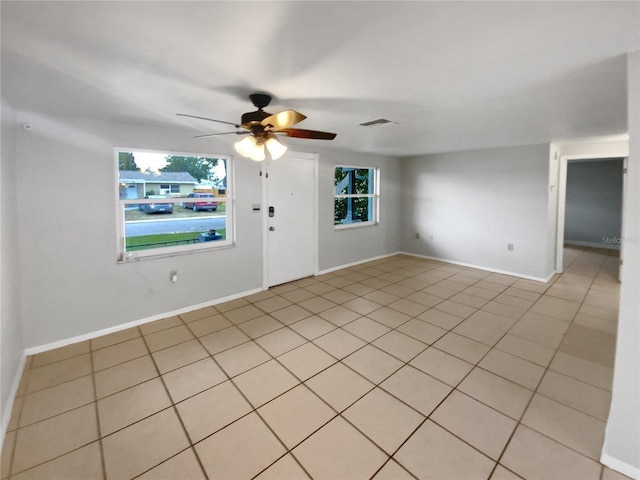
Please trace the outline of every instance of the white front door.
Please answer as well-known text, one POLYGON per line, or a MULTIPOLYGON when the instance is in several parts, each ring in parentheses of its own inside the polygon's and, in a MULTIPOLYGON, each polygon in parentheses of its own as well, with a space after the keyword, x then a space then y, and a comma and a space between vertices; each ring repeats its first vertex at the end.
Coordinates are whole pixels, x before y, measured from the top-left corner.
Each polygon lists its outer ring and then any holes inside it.
POLYGON ((316 164, 317 160, 315 156, 291 153, 277 160, 268 160, 266 167, 266 229, 266 286, 272 286, 313 275, 315 271, 316 253, 316 217, 315 206, 316 164))

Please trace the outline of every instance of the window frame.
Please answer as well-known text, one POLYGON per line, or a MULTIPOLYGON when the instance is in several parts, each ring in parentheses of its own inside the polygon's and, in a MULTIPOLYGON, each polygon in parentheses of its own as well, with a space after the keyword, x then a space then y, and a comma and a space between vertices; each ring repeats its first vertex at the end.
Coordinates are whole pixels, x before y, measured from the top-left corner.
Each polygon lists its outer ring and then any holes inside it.
POLYGON ((340 230, 376 226, 379 222, 380 187, 380 170, 378 167, 353 165, 335 164, 333 168, 333 177, 334 181, 333 188, 333 201, 334 223, 334 230, 340 230), (368 170, 372 171, 373 177, 373 193, 363 194, 335 194, 335 170, 338 168, 347 168, 361 170, 368 170), (337 198, 365 198, 372 199, 372 205, 371 220, 358 222, 335 224, 335 207, 337 198))
POLYGON ((234 171, 233 158, 228 155, 139 148, 131 147, 114 147, 116 228, 117 250, 117 263, 123 263, 181 255, 187 255, 202 252, 225 249, 235 247, 235 206, 234 171), (157 198, 150 199, 140 198, 133 199, 121 198, 120 194, 121 190, 119 171, 118 154, 122 152, 136 152, 177 156, 213 158, 227 162, 225 166, 227 182, 225 197, 215 197, 218 204, 225 203, 225 222, 226 238, 223 240, 172 246, 127 251, 125 229, 125 206, 156 203, 169 203, 178 206, 185 201, 185 197, 172 197, 170 193, 159 202, 157 198))

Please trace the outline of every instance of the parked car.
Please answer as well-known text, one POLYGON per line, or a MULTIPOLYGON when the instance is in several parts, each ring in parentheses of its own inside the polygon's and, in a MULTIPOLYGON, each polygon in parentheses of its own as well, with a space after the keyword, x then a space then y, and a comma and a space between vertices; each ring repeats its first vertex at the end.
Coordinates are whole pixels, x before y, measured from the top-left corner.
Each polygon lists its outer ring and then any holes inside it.
MULTIPOLYGON (((139 209, 147 214, 156 213, 173 213, 173 203, 151 203, 149 204, 140 204, 139 209)), ((163 199, 167 197, 154 195, 144 196, 145 199, 163 199)))
POLYGON ((195 212, 203 210, 209 210, 213 211, 217 210, 217 202, 213 201, 214 195, 209 193, 190 193, 187 198, 192 200, 183 202, 182 206, 186 209, 191 209, 195 212), (197 201, 193 201, 193 199, 201 199, 197 201))

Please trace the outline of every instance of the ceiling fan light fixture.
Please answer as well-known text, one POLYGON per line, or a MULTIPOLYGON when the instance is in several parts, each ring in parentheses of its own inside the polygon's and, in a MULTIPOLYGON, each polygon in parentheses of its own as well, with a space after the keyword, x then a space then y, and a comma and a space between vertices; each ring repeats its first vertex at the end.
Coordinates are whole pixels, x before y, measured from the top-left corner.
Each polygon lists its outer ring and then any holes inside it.
POLYGON ((266 144, 267 149, 269 152, 272 159, 275 160, 279 159, 286 152, 288 147, 278 141, 275 137, 274 135, 267 139, 266 144))
POLYGON ((246 158, 250 158, 253 152, 257 146, 257 142, 254 136, 248 136, 243 139, 235 143, 234 147, 237 153, 246 158))
POLYGON ((265 160, 266 159, 264 146, 263 144, 257 144, 252 153, 249 157, 252 160, 260 162, 265 160))

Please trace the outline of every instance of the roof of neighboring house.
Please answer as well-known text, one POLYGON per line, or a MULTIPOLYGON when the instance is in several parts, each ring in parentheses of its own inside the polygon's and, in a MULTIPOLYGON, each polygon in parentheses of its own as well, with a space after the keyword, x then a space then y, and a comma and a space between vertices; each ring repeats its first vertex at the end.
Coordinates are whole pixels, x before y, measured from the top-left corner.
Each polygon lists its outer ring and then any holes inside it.
POLYGON ((119 170, 119 181, 145 181, 148 183, 185 183, 198 184, 197 180, 192 175, 187 172, 152 172, 130 171, 125 171, 119 170))

